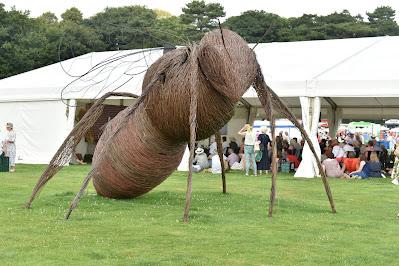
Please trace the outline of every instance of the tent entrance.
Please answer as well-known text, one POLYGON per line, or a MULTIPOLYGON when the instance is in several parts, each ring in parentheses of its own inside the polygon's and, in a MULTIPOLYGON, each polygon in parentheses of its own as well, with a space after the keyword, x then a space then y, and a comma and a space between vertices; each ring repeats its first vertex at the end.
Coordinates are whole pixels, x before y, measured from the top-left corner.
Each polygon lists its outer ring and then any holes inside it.
MULTIPOLYGON (((107 99, 104 103, 104 111, 96 122, 93 126, 81 140, 75 149, 75 156, 72 157, 71 164, 79 164, 79 159, 87 163, 91 163, 92 159, 95 149, 96 145, 102 134, 104 128, 106 124, 116 116, 119 112, 123 110, 128 106, 132 104, 134 100, 130 99, 107 99)), ((88 100, 77 100, 77 108, 75 118, 75 125, 76 125, 92 105, 92 102, 88 100)))

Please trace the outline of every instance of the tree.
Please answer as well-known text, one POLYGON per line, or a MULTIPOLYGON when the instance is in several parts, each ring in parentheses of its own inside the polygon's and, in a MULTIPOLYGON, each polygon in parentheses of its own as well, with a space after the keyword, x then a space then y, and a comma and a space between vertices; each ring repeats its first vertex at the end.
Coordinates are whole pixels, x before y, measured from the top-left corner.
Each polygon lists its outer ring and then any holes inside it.
POLYGON ((151 46, 153 39, 149 33, 155 24, 157 16, 155 12, 152 10, 142 6, 124 6, 126 7, 111 8, 107 8, 102 12, 98 13, 94 16, 87 20, 87 24, 99 34, 101 35, 101 39, 106 45, 106 50, 127 49, 139 48, 151 46))
POLYGON ((175 45, 186 45, 192 39, 186 33, 193 29, 190 25, 184 24, 181 21, 180 17, 171 16, 169 17, 157 19, 155 25, 151 30, 151 34, 157 37, 156 46, 161 46, 165 43, 169 43, 175 45))
POLYGON ((368 19, 373 28, 378 32, 378 35, 389 35, 393 36, 399 34, 399 27, 397 23, 395 21, 395 10, 388 6, 383 6, 375 9, 374 12, 367 12, 368 19))
POLYGON ((4 10, 4 5, 0 3, 0 78, 4 78, 13 75, 30 70, 33 66, 33 60, 29 58, 30 55, 28 50, 23 41, 29 33, 35 31, 33 20, 29 16, 29 11, 19 11, 13 8, 9 11, 4 10))
POLYGON ((101 40, 101 36, 92 28, 87 25, 83 19, 82 13, 78 8, 73 7, 65 11, 61 16, 64 19, 59 23, 59 27, 61 34, 60 39, 61 43, 60 48, 60 55, 62 59, 66 59, 84 54, 89 52, 96 51, 100 51, 104 50, 105 46, 101 40))
MULTIPOLYGON (((115 8, 108 8, 88 19, 84 19, 82 13, 76 8, 70 8, 61 15, 61 22, 52 12, 47 12, 36 18, 30 17, 29 11, 21 11, 14 8, 5 11, 4 5, 0 3, 0 79, 59 61, 58 48, 62 38, 61 59, 69 58, 93 51, 140 48, 161 46, 167 43, 178 45, 185 45, 189 41, 199 40, 206 32, 217 27, 217 19, 226 15, 221 4, 207 4, 203 1, 195 0, 185 6, 182 15, 177 17, 161 10, 152 10, 142 6, 130 6, 115 8)), ((244 12, 239 16, 230 17, 222 25, 237 32, 249 42, 256 43, 272 24, 270 31, 261 42, 276 41, 287 41, 316 40, 339 38, 351 38, 371 36, 393 35, 399 35, 399 27, 395 20, 395 10, 388 6, 377 7, 373 12, 367 12, 367 21, 360 15, 353 16, 346 10, 323 16, 311 14, 305 14, 299 17, 286 18, 264 11, 252 10, 244 12)))
POLYGON ((343 11, 339 13, 335 12, 331 14, 324 16, 322 16, 318 17, 318 21, 321 23, 331 24, 350 23, 355 23, 359 20, 357 18, 352 16, 348 10, 343 10, 343 11))
POLYGON ((353 16, 346 10, 339 13, 337 12, 324 16, 311 15, 305 14, 301 17, 289 19, 289 28, 292 29, 288 39, 291 41, 311 40, 320 39, 318 40, 327 39, 352 38, 360 37, 375 36, 377 33, 369 24, 363 21, 363 18, 359 15, 353 16))
POLYGON ((70 21, 79 24, 83 22, 83 16, 82 12, 78 9, 74 7, 72 7, 64 12, 61 16, 61 17, 63 20, 64 21, 70 21))
POLYGON ((254 10, 250 10, 243 13, 239 16, 229 17, 223 24, 224 26, 236 32, 242 36, 247 42, 254 43, 258 42, 265 33, 271 27, 269 31, 262 41, 263 42, 275 41, 279 41, 281 36, 280 37, 281 30, 287 27, 287 19, 282 18, 277 15, 263 11, 254 10))
POLYGON ((366 12, 368 19, 370 23, 389 22, 394 22, 395 18, 395 10, 388 6, 380 6, 382 7, 378 7, 373 11, 375 12, 366 12))
POLYGON ((195 26, 197 31, 202 34, 215 28, 218 24, 218 18, 225 17, 225 12, 223 7, 218 3, 212 3, 206 4, 204 0, 199 1, 195 0, 185 5, 187 7, 182 8, 183 14, 180 16, 183 23, 188 24, 195 26))
POLYGON ((41 15, 42 16, 37 17, 37 21, 40 23, 47 25, 56 25, 58 23, 58 19, 56 15, 54 13, 50 12, 46 12, 41 15))

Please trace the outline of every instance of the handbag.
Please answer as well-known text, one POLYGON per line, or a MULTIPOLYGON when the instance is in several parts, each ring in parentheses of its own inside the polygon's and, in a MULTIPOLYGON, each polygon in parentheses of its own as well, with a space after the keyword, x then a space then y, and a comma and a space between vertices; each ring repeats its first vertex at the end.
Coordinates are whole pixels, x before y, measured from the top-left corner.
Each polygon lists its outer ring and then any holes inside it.
POLYGON ((9 157, 6 157, 4 151, 0 156, 0 172, 9 172, 9 157))
POLYGON ((260 142, 258 141, 256 141, 254 145, 254 150, 255 152, 260 151, 260 142))
POLYGON ((255 156, 255 160, 256 162, 260 162, 263 156, 263 152, 259 151, 257 152, 256 152, 255 156))

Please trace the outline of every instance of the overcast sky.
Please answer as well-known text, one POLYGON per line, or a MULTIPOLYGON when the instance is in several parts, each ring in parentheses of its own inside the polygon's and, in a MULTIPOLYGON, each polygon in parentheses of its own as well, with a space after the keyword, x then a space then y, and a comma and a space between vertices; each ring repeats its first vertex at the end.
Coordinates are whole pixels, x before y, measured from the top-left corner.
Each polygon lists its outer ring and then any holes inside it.
MULTIPOLYGON (((312 14, 326 15, 335 11, 339 12, 347 8, 353 15, 360 14, 365 16, 366 11, 372 11, 379 6, 388 5, 397 10, 396 20, 399 21, 399 0, 247 0, 243 1, 237 0, 232 1, 224 0, 206 0, 206 2, 219 2, 224 6, 227 17, 237 15, 246 10, 258 9, 277 14, 284 17, 299 16, 305 13, 312 14)), ((19 10, 30 10, 32 16, 36 17, 47 11, 51 11, 59 17, 67 9, 71 7, 76 7, 83 12, 84 17, 89 17, 101 11, 106 7, 113 7, 129 5, 144 5, 150 8, 158 8, 168 11, 174 15, 179 15, 181 12, 181 8, 191 0, 116 0, 111 1, 109 0, 0 0, 0 2, 4 3, 8 9, 14 6, 19 10)))

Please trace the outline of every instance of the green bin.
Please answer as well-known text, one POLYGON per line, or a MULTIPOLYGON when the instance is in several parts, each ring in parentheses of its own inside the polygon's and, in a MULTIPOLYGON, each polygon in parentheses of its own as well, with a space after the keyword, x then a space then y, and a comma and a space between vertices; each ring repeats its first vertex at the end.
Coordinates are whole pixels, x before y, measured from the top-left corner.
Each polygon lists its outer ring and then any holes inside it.
POLYGON ((4 156, 4 153, 0 155, 0 172, 9 172, 9 157, 4 156))

